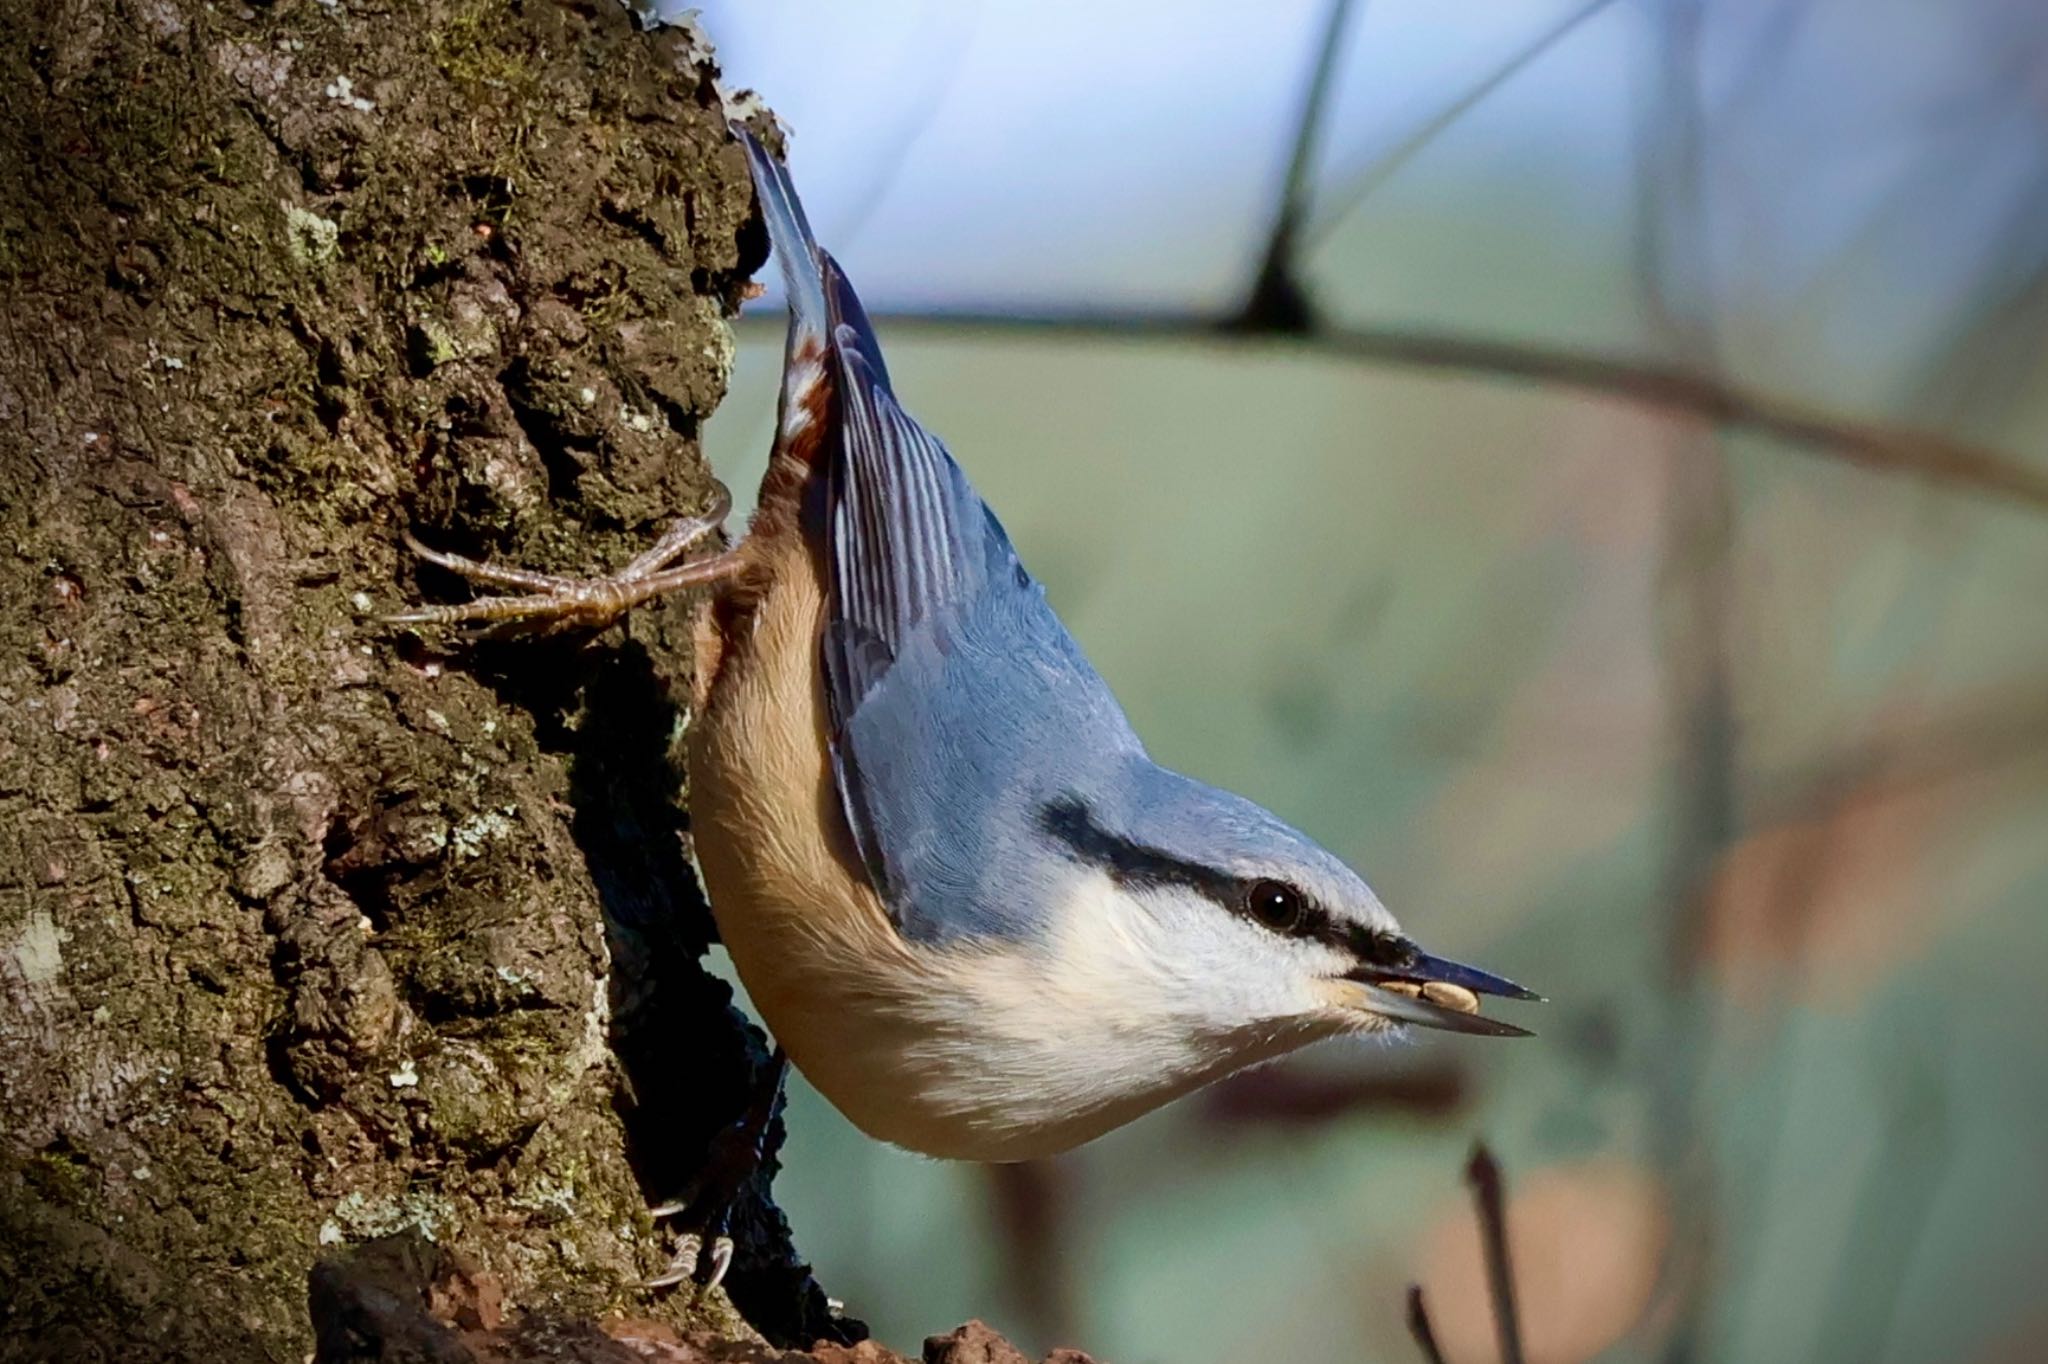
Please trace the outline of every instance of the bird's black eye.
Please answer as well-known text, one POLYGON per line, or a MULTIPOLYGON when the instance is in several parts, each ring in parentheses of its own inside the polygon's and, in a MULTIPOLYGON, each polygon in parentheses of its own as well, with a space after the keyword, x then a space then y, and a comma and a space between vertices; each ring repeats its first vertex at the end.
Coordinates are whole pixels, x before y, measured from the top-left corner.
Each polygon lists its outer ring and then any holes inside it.
POLYGON ((1250 917, 1268 929, 1282 933, 1293 933, 1301 927, 1306 911, 1306 902, 1301 892, 1284 883, 1269 879, 1255 882, 1246 894, 1245 909, 1250 917))

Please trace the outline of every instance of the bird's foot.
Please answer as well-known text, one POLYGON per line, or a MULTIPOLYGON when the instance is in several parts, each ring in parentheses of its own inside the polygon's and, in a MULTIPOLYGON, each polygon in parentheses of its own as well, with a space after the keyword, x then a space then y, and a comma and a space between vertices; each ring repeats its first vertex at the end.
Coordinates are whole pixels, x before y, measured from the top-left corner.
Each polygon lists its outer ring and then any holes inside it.
POLYGON ((649 1288, 668 1287, 702 1276, 705 1291, 720 1285, 730 1267, 735 1245, 728 1231, 733 1207, 742 1188, 763 1163, 768 1131, 781 1104, 788 1063, 786 1055, 779 1046, 773 1052, 767 1075, 745 1113, 715 1138, 694 1188, 686 1197, 650 1208, 650 1215, 658 1221, 673 1219, 685 1229, 668 1266, 644 1285, 649 1288))
MULTIPOLYGON (((669 1264, 664 1270, 644 1283, 647 1288, 670 1287, 694 1278, 701 1264, 709 1264, 703 1287, 708 1291, 721 1283, 730 1266, 734 1250, 733 1239, 722 1229, 713 1234, 709 1262, 703 1260, 704 1233, 686 1232, 680 1239, 669 1264)), ((664 1204, 650 1211, 658 1218, 683 1210, 684 1204, 664 1204)))
POLYGON ((728 551, 690 564, 675 563, 693 544, 721 529, 731 504, 729 490, 714 481, 711 503, 702 514, 676 521, 655 545, 612 576, 592 578, 572 578, 486 563, 427 547, 407 532, 406 543, 417 556, 473 582, 518 590, 519 595, 491 595, 460 604, 418 607, 382 617, 387 624, 527 624, 544 629, 606 627, 634 606, 669 592, 715 582, 731 575, 740 563, 737 551, 728 551))

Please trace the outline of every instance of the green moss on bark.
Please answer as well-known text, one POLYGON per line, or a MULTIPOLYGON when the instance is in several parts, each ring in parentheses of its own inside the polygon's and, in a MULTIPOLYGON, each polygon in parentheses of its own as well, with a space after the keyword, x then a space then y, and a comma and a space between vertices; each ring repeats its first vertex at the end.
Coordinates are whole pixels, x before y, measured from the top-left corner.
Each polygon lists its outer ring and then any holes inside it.
MULTIPOLYGON (((651 610, 625 642, 445 656, 369 628, 364 614, 421 592, 398 541, 408 524, 452 547, 572 571, 624 559, 708 488, 695 428, 723 393, 751 198, 704 67, 677 40, 639 35, 612 1, 412 0, 374 14, 298 0, 246 7, 189 0, 0 0, 0 853, 0 1280, 9 1283, 5 1340, 195 1356, 303 1358, 305 1274, 323 1248, 409 1226, 461 1244, 519 1305, 682 1312, 632 1287, 666 1252, 644 1213, 739 1106, 756 1052, 695 960, 709 931, 683 858, 678 780, 661 762, 688 667, 686 602, 651 610), (618 1069, 639 1025, 696 1029, 702 1068, 663 1076, 675 1092, 653 1107, 624 1098, 618 1069)), ((736 1289, 780 1335, 835 1329, 755 1191, 763 1253, 736 1273, 736 1289)))

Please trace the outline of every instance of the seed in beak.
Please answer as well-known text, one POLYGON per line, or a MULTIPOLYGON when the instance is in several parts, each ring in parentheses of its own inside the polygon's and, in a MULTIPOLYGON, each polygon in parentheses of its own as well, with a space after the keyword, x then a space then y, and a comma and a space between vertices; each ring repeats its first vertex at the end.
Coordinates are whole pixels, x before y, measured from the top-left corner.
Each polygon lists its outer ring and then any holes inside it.
POLYGON ((1468 1014, 1478 1014, 1480 1001, 1472 991, 1457 985, 1435 981, 1422 984, 1419 991, 1421 999, 1447 1009, 1468 1014))
POLYGON ((1424 993, 1424 988, 1420 983, 1414 982, 1392 980, 1379 982, 1377 987, 1387 992, 1413 998, 1421 998, 1424 993))

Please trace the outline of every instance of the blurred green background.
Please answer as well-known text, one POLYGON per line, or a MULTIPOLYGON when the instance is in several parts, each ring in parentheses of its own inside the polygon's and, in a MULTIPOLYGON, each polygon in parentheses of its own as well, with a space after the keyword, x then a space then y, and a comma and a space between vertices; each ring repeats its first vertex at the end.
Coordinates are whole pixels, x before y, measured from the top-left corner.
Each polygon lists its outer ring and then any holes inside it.
MULTIPOLYGON (((1411 1360, 1401 1292, 1422 1281, 1452 1364, 1495 1359, 1461 1165, 1478 1136, 1502 1156, 1531 1360, 2048 1360, 2048 449, 2048 15, 2035 0, 1385 4, 750 4, 703 13, 732 85, 753 85, 793 128, 792 165, 818 231, 878 312, 899 394, 953 448, 1160 759, 1269 804, 1358 866, 1418 938, 1543 990, 1536 1041, 1331 1046, 1200 1094, 1050 1165, 997 1169, 935 1163, 875 1144, 797 1081, 779 1190, 825 1284, 897 1346, 974 1315, 1039 1348, 1073 1342, 1114 1361, 1411 1360), (1259 276, 1319 56, 1332 72, 1303 171, 1291 273, 1323 333, 1220 336, 1259 276), (1760 430, 1698 401, 1733 392, 1878 432, 1760 430), (1934 469, 1945 438, 2009 470, 2003 487, 1934 469), (1428 367, 1388 361, 1444 336, 1496 348, 1428 367), (1534 357, 1545 379, 1504 376, 1494 354, 1534 357), (1700 381, 1662 402, 1649 373, 1700 381)), ((716 464, 745 500, 769 437, 782 322, 767 304, 744 323, 732 393, 709 432, 716 464)))

